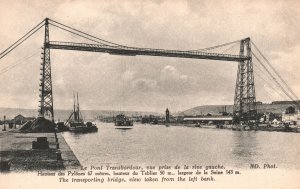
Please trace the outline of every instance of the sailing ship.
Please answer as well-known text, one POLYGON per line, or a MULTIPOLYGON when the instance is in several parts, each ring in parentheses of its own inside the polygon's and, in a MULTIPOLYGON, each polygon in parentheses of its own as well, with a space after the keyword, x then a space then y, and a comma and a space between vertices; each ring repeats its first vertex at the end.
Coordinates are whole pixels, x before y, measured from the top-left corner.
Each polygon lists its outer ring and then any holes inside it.
POLYGON ((133 126, 133 121, 128 118, 123 114, 118 114, 120 115, 116 115, 115 120, 115 125, 117 129, 131 129, 133 126))
POLYGON ((80 133, 89 132, 97 132, 98 130, 98 129, 95 124, 91 123, 93 122, 88 122, 85 124, 80 111, 78 96, 78 92, 77 95, 77 99, 75 99, 75 94, 74 96, 74 100, 73 111, 70 115, 68 119, 65 124, 69 129, 69 131, 74 132, 82 132, 80 133))

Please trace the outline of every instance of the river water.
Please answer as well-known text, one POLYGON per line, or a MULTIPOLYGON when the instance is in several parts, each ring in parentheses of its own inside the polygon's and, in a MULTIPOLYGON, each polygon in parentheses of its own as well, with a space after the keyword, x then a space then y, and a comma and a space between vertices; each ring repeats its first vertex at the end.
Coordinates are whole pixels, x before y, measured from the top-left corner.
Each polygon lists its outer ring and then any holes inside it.
POLYGON ((244 131, 244 132, 228 130, 208 128, 198 128, 179 126, 149 125, 135 124, 133 128, 129 130, 124 130, 116 129, 112 123, 105 123, 97 122, 98 129, 97 133, 76 134, 69 132, 62 133, 65 139, 83 166, 110 164, 121 165, 184 165, 215 165, 219 164, 227 167, 242 168, 249 168, 251 164, 276 164, 277 168, 290 169, 300 169, 300 133, 294 133, 256 131, 244 131))

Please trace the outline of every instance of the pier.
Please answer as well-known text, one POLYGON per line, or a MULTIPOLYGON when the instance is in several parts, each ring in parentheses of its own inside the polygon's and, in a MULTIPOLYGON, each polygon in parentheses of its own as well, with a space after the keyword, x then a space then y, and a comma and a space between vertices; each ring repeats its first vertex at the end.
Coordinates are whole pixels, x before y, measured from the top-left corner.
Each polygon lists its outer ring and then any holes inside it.
POLYGON ((57 133, 59 148, 57 150, 57 143, 55 138, 54 133, 22 133, 10 131, 11 132, 0 132, 0 139, 1 147, 0 156, 1 162, 7 162, 10 166, 10 171, 17 172, 29 171, 46 170, 63 170, 76 169, 80 167, 80 163, 61 134, 62 133, 57 133), (32 149, 32 141, 37 140, 37 137, 46 137, 49 142, 49 149, 32 149), (57 152, 61 152, 61 160, 57 160, 57 152))

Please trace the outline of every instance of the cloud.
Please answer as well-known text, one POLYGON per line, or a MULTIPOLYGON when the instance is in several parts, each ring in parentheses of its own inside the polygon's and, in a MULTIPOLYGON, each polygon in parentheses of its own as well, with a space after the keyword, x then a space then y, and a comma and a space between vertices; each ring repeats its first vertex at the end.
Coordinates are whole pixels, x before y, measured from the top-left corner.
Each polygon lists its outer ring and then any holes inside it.
POLYGON ((180 73, 174 66, 168 65, 161 70, 160 76, 158 81, 159 89, 161 93, 165 93, 169 95, 171 94, 174 95, 182 95, 185 93, 189 93, 194 92, 195 83, 194 80, 186 75, 180 73))
MULTIPOLYGON (((244 38, 249 36, 270 60, 272 64, 300 97, 299 84, 300 76, 296 72, 299 68, 296 60, 299 60, 300 4, 296 1, 253 1, 249 2, 234 0, 229 2, 199 1, 192 0, 180 1, 139 1, 135 0, 115 1, 97 1, 93 0, 81 1, 46 1, 42 3, 36 0, 30 2, 2 0, 0 4, 0 23, 2 27, 0 35, 0 52, 14 42, 47 16, 48 17, 103 39, 124 45, 142 47, 185 50, 205 48, 244 38)), ((54 98, 56 108, 70 107, 67 99, 72 99, 73 91, 79 91, 83 107, 95 109, 103 107, 116 107, 125 101, 128 106, 158 109, 168 106, 174 109, 183 109, 204 104, 221 103, 225 104, 233 103, 237 63, 216 61, 140 56, 131 57, 119 56, 114 56, 98 53, 51 50, 54 98)), ((43 43, 43 29, 6 57, 0 60, 0 70, 12 65, 18 60, 28 56, 34 49, 38 52, 37 56, 27 60, 10 71, 0 75, 0 85, 3 89, 0 93, 0 106, 15 106, 35 108, 38 100, 38 89, 40 61, 40 48, 43 43), (5 103, 2 99, 8 99, 5 103)), ((50 26, 50 40, 86 42, 88 41, 63 32, 50 26)), ((259 99, 264 99, 265 94, 263 85, 257 83, 256 88, 259 99)))
POLYGON ((132 88, 136 91, 143 92, 150 92, 155 90, 156 92, 157 83, 156 81, 147 79, 139 79, 135 80, 132 84, 132 88))

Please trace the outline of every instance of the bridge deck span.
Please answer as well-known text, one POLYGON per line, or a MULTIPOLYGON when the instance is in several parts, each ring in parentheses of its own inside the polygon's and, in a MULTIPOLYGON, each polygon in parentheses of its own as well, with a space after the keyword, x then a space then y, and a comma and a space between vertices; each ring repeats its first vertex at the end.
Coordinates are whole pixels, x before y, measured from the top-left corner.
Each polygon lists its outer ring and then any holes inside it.
POLYGON ((212 53, 197 51, 191 51, 169 50, 160 49, 142 48, 131 47, 119 46, 115 46, 95 44, 78 43, 66 42, 51 41, 47 46, 51 49, 60 49, 67 50, 86 51, 97 52, 108 53, 114 55, 136 56, 137 55, 155 56, 168 57, 176 57, 183 58, 202 59, 219 60, 228 61, 234 61, 238 62, 248 60, 251 58, 247 56, 234 55, 226 54, 212 53))

